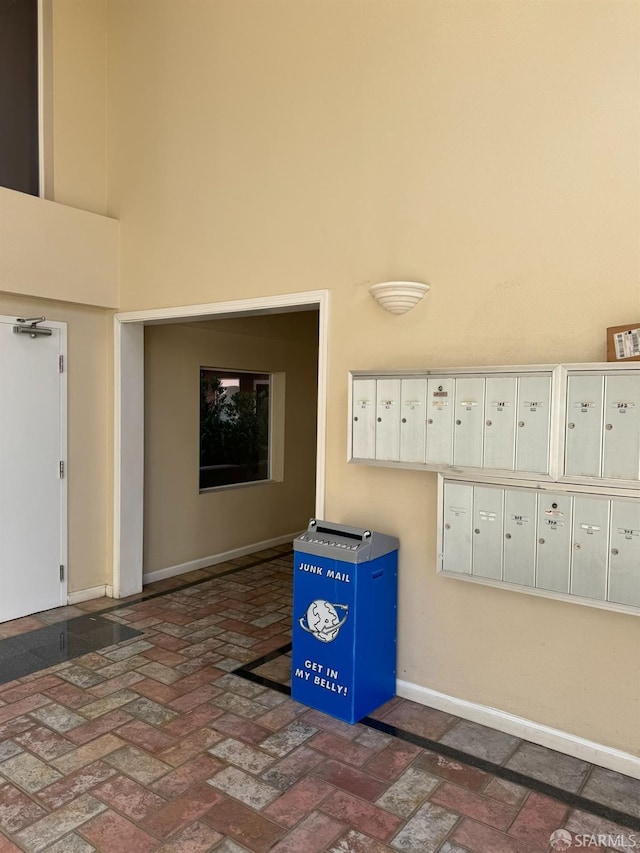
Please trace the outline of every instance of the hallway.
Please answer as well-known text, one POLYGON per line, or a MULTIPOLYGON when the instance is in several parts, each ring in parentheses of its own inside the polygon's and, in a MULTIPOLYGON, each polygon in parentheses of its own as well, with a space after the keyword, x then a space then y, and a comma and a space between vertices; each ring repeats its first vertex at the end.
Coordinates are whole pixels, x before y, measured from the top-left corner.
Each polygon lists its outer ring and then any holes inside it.
POLYGON ((0 853, 15 851, 175 853, 431 853, 539 853, 568 847, 550 845, 552 832, 567 830, 553 842, 604 850, 626 850, 640 842, 640 782, 407 700, 396 698, 354 727, 293 702, 288 694, 292 559, 287 545, 158 583, 122 602, 100 599, 0 625, 0 676, 3 645, 60 623, 90 625, 86 617, 98 613, 113 626, 112 644, 0 684, 0 853))

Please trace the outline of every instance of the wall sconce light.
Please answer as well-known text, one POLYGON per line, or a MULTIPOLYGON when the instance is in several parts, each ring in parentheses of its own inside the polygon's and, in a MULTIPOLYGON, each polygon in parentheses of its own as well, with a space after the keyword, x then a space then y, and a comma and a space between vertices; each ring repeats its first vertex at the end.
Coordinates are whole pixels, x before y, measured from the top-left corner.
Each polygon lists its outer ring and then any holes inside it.
POLYGON ((404 314, 413 308, 424 296, 430 289, 430 285, 423 283, 408 281, 391 281, 372 285, 369 289, 370 294, 376 299, 381 306, 391 313, 396 314, 404 314))

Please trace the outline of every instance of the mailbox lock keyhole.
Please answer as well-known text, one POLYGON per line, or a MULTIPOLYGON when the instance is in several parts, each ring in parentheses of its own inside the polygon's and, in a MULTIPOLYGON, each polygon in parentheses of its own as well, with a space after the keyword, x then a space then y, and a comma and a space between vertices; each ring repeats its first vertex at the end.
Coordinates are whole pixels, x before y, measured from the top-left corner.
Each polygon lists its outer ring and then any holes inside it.
POLYGON ((551 505, 554 510, 558 508, 558 504, 555 502, 551 505))
POLYGON ((379 418, 378 416, 377 421, 379 424, 382 420, 382 418, 380 417, 379 418))

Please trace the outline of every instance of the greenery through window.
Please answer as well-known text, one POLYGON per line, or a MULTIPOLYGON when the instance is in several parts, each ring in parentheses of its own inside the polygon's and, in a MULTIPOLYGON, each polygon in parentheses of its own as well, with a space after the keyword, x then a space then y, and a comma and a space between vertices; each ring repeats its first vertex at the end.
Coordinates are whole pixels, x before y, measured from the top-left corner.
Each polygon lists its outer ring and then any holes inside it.
POLYGON ((200 455, 199 490, 269 479, 269 448, 270 374, 200 368, 200 455))

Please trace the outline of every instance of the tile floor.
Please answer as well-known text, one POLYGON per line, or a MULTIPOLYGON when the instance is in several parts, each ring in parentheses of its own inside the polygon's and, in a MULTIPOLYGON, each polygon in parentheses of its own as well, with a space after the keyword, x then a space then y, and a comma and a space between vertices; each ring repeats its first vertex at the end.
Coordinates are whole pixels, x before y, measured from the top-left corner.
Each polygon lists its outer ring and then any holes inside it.
POLYGON ((0 625, 0 638, 13 637, 91 612, 140 631, 141 635, 0 685, 0 853, 14 851, 164 853, 432 853, 540 853, 569 847, 626 851, 640 844, 640 782, 397 697, 354 727, 293 702, 288 695, 292 557, 283 546, 150 586, 124 603, 101 599, 0 625), (552 848, 551 833, 566 830, 552 848))

